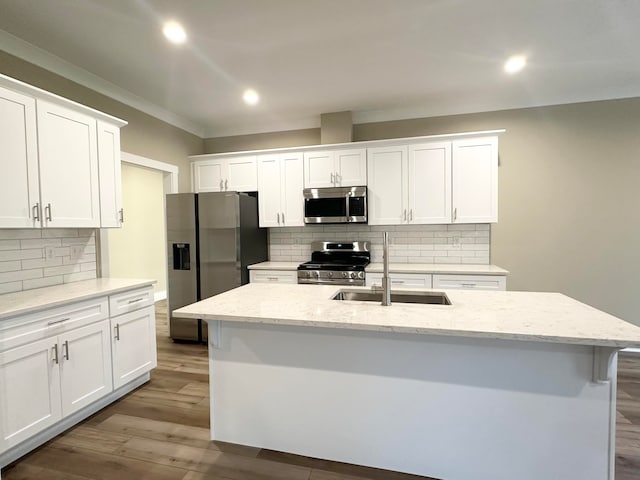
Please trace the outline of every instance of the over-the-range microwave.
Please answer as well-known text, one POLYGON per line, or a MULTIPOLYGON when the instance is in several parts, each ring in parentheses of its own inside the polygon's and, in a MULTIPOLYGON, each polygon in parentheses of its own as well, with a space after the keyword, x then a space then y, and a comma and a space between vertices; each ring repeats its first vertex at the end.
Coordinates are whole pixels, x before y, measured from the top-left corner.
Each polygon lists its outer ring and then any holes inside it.
POLYGON ((303 190, 304 204, 304 220, 307 224, 330 223, 367 223, 367 186, 350 187, 308 188, 303 190))

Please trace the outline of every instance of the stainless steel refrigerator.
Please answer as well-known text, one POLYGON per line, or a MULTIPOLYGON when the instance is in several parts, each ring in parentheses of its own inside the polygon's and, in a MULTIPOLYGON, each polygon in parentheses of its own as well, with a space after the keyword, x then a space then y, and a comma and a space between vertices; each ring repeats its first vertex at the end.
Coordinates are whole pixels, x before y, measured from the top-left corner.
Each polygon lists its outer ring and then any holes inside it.
POLYGON ((206 321, 176 318, 170 314, 173 310, 248 283, 249 277, 247 265, 267 260, 268 256, 267 230, 258 227, 258 211, 257 198, 244 193, 230 192, 200 193, 168 194, 166 198, 168 255, 168 304, 170 336, 175 340, 203 342, 207 339, 206 321))

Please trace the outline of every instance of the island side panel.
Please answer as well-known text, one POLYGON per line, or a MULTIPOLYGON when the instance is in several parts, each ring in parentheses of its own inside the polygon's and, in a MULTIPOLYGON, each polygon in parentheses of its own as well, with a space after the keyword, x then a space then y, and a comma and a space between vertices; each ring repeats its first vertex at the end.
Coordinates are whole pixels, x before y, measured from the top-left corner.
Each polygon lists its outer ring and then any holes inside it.
POLYGON ((593 384, 593 347, 500 340, 383 333, 332 329, 222 322, 218 348, 210 346, 212 439, 451 480, 495 480, 502 479, 579 478, 583 480, 611 480, 614 384, 593 384))

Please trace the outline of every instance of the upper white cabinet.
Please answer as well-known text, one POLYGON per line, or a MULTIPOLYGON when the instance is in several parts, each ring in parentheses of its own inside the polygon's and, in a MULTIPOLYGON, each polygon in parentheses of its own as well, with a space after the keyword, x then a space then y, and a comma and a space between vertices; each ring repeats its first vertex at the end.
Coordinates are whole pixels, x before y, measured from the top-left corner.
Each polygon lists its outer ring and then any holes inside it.
POLYGON ((259 221, 260 227, 271 227, 300 226, 304 225, 303 196, 303 157, 301 153, 292 152, 288 153, 258 155, 258 187, 259 221))
POLYGON ((0 228, 52 227, 57 228, 96 228, 102 226, 120 226, 121 212, 120 144, 119 129, 125 122, 35 88, 0 74, 0 155, 3 160, 3 169, 0 181, 0 228))
POLYGON ((453 223, 485 223, 498 222, 498 141, 496 136, 454 140, 452 144, 453 186, 453 223))
POLYGON ((36 106, 34 98, 0 87, 0 157, 2 164, 2 173, 0 177, 0 227, 11 228, 25 228, 39 226, 39 217, 40 207, 38 177, 37 133, 36 120, 36 106))
POLYGON ((226 158, 216 158, 197 160, 193 161, 192 166, 193 186, 192 190, 195 192, 208 192, 237 191, 244 192, 257 190, 257 164, 255 155, 249 155, 245 156, 237 156, 226 158))
POLYGON ((497 178, 498 172, 497 137, 493 136, 446 141, 372 148, 368 149, 368 171, 369 225, 473 223, 486 223, 497 222, 497 178))
POLYGON ((304 188, 311 188, 359 186, 367 184, 367 162, 366 149, 345 149, 347 150, 325 151, 312 151, 304 153, 304 188))

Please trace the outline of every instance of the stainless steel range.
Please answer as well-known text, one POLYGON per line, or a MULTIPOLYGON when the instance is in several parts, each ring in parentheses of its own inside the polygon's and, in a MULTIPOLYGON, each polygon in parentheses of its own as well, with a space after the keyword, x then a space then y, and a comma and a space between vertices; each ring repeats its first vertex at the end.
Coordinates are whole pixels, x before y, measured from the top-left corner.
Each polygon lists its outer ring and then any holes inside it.
POLYGON ((369 242, 312 242, 311 246, 313 250, 311 260, 298 266, 298 283, 311 284, 324 284, 365 286, 365 268, 370 262, 369 242))

